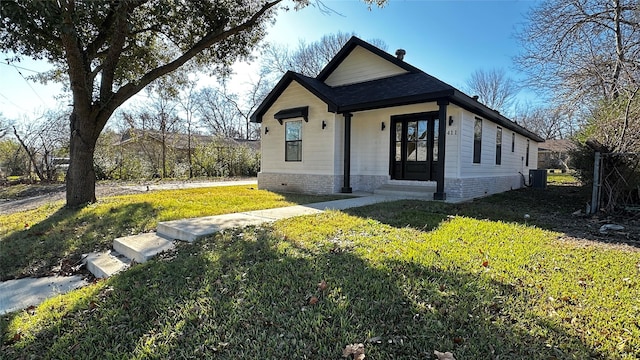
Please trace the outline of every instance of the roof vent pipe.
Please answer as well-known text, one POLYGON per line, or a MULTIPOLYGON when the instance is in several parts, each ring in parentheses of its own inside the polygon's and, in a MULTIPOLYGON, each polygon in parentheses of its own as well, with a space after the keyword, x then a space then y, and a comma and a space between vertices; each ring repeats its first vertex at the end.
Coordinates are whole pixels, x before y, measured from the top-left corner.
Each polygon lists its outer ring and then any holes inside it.
POLYGON ((479 97, 478 95, 474 95, 472 98, 476 101, 478 101, 479 97))
POLYGON ((403 60, 406 53, 407 52, 403 49, 397 49, 395 53, 395 54, 399 60, 403 60))

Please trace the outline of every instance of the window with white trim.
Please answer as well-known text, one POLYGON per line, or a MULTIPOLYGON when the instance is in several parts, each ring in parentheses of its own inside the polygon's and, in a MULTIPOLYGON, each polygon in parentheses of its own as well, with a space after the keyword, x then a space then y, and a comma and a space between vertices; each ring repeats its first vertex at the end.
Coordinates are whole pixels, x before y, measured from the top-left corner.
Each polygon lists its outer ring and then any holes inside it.
POLYGON ((496 165, 501 165, 502 145, 502 129, 501 127, 497 127, 496 140, 496 157, 495 159, 496 165))
POLYGON ((285 122, 285 161, 302 161, 302 119, 297 121, 289 121, 285 122))
POLYGON ((479 118, 475 118, 474 130, 473 151, 473 163, 480 163, 481 161, 482 136, 482 119, 479 118))

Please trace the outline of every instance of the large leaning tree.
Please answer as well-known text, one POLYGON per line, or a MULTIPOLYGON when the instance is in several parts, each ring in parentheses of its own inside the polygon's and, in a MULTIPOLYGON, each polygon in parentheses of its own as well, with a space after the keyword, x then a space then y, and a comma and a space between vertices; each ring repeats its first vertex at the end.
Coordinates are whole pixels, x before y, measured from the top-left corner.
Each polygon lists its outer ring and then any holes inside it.
MULTIPOLYGON (((297 8, 309 5, 311 0, 185 0, 181 1, 159 0, 62 0, 54 1, 2 0, 0 4, 0 50, 16 54, 16 60, 22 57, 45 59, 55 67, 48 75, 49 80, 66 81, 72 93, 72 109, 70 117, 70 154, 71 162, 67 175, 67 206, 72 207, 95 201, 95 178, 93 158, 96 141, 111 116, 118 107, 153 81, 187 64, 208 69, 212 72, 224 71, 237 60, 248 57, 258 42, 264 38, 269 23, 274 21, 277 8, 286 5, 297 8)), ((369 4, 383 5, 384 0, 363 0, 369 4)), ((324 6, 318 0, 311 5, 324 6)))
POLYGON ((640 2, 636 0, 545 0, 535 4, 527 15, 526 23, 517 35, 522 45, 522 53, 515 59, 520 68, 529 75, 528 86, 545 90, 560 100, 576 107, 616 99, 623 95, 634 92, 640 84, 640 2))

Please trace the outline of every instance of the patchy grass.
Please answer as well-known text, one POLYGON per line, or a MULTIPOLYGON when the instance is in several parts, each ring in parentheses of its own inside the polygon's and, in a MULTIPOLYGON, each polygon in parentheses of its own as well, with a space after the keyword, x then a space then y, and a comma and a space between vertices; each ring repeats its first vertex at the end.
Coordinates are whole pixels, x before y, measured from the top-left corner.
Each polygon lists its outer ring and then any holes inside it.
POLYGON ((557 173, 547 173, 547 180, 548 184, 561 185, 575 185, 581 183, 578 179, 570 173, 557 173))
POLYGON ((75 265, 80 259, 81 254, 109 248, 114 238, 155 230, 157 222, 182 218, 196 217, 284 206, 335 199, 336 196, 316 196, 289 194, 278 194, 245 186, 234 186, 162 191, 157 191, 133 195, 108 197, 79 210, 65 209, 62 202, 52 203, 34 210, 4 215, 0 218, 0 244, 2 248, 0 255, 0 280, 25 276, 41 276, 50 273, 54 267, 61 268, 75 265))
MULTIPOLYGON (((530 189, 459 205, 412 201, 402 201, 279 221, 269 226, 226 232, 189 244, 181 244, 176 250, 107 280, 49 301, 32 311, 18 312, 2 317, 3 356, 7 358, 194 358, 339 359, 346 344, 364 343, 367 359, 431 359, 435 350, 453 352, 457 359, 577 359, 594 358, 631 359, 640 357, 640 284, 638 278, 640 254, 632 248, 582 241, 565 241, 564 234, 531 225, 544 207, 535 207, 535 199, 544 194, 530 189), (510 219, 497 219, 517 206, 525 206, 532 215, 527 221, 517 214, 510 219)), ((560 204, 550 207, 561 219, 571 206, 557 194, 568 187, 549 191, 560 204)))

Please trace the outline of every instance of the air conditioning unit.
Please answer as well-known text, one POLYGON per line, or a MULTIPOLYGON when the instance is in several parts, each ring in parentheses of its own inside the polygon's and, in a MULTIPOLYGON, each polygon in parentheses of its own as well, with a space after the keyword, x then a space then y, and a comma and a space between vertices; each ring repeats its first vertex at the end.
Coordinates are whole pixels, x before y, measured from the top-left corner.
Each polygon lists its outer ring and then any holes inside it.
POLYGON ((529 172, 529 183, 532 188, 539 189, 545 189, 547 186, 547 170, 545 169, 530 169, 529 172))

